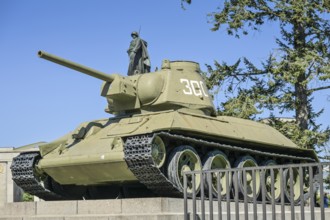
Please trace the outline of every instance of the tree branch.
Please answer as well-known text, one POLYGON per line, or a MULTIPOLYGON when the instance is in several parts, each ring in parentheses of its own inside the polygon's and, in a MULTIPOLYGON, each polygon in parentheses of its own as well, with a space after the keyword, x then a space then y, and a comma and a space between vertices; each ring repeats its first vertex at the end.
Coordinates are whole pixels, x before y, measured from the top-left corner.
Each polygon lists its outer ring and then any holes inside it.
POLYGON ((323 86, 325 87, 320 87, 312 89, 309 89, 308 92, 310 93, 321 90, 330 89, 330 86, 323 86))
POLYGON ((269 72, 258 72, 260 73, 256 72, 258 73, 237 73, 232 75, 228 75, 231 77, 235 77, 244 76, 248 77, 249 76, 257 76, 266 74, 269 72))
POLYGON ((306 78, 309 78, 311 76, 312 72, 312 67, 313 67, 315 62, 313 61, 308 68, 307 74, 306 78))
POLYGON ((231 75, 229 76, 233 77, 245 76, 246 77, 251 76, 255 76, 265 74, 263 73, 259 74, 261 73, 253 73, 249 74, 245 73, 241 73, 243 74, 238 74, 231 75))

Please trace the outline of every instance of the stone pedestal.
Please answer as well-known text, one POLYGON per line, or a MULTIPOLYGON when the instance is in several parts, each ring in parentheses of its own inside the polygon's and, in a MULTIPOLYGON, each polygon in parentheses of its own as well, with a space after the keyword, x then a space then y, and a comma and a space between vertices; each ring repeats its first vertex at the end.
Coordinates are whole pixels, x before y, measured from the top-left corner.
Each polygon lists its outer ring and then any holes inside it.
POLYGON ((0 204, 3 203, 21 201, 22 195, 22 190, 13 182, 10 167, 12 162, 12 158, 18 155, 18 153, 14 152, 13 153, 13 148, 0 148, 0 200, 0 204))
MULTIPOLYGON (((61 201, 53 201, 5 203, 3 207, 0 206, 0 220, 96 220, 184 220, 184 200, 176 198, 138 198, 136 199, 97 200, 61 201)), ((230 219, 235 219, 237 213, 239 219, 245 219, 244 207, 244 203, 239 203, 239 213, 235 211, 236 204, 233 202, 230 203, 230 214, 227 216, 227 207, 222 210, 221 214, 217 213, 217 200, 213 204, 213 216, 209 211, 209 205, 206 200, 205 209, 205 219, 211 219, 211 216, 217 220, 220 214, 223 220, 230 216, 230 219)), ((192 211, 192 201, 188 199, 188 219, 202 219, 201 208, 201 201, 197 200, 197 216, 193 216, 192 211)), ((266 205, 266 218, 271 219, 273 218, 271 205, 266 205)), ((248 219, 254 219, 253 205, 250 203, 248 206, 248 219)), ((311 213, 309 207, 305 207, 304 212, 304 220, 311 219, 311 213)), ((291 206, 285 206, 285 219, 291 219, 291 206)), ((302 219, 299 210, 299 206, 296 206, 294 219, 298 220, 302 219)), ((315 219, 321 219, 321 212, 320 208, 314 208, 315 219)), ((262 205, 258 203, 257 212, 258 219, 262 219, 262 205)), ((276 205, 275 219, 281 219, 280 207, 276 205)), ((325 209, 324 219, 330 219, 330 209, 325 209)), ((224 201, 222 207, 228 206, 224 201)))

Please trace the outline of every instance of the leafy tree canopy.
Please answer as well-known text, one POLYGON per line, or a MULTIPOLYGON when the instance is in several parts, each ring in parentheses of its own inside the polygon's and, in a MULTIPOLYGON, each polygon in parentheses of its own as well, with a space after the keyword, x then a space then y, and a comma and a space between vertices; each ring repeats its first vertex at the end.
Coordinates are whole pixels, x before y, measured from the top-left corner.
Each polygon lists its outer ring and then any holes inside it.
MULTIPOLYGON (((313 148, 317 146, 324 146, 330 137, 330 128, 321 129, 321 125, 316 124, 316 120, 324 110, 314 111, 312 104, 313 98, 316 92, 330 88, 330 1, 326 0, 228 0, 221 1, 221 6, 209 15, 213 23, 212 32, 221 29, 226 29, 227 33, 238 38, 247 35, 250 31, 259 30, 265 22, 273 22, 279 25, 281 35, 276 37, 278 48, 271 53, 267 60, 262 61, 261 65, 255 65, 246 58, 241 58, 233 64, 215 62, 214 65, 207 65, 208 71, 205 75, 210 89, 221 87, 227 95, 228 100, 219 107, 219 114, 236 116, 244 118, 255 119, 257 114, 265 110, 270 113, 269 123, 302 147, 313 148), (274 115, 281 115, 285 113, 292 113, 295 119, 291 122, 284 122, 274 115)), ((191 4, 192 0, 181 0, 181 2, 191 4)))

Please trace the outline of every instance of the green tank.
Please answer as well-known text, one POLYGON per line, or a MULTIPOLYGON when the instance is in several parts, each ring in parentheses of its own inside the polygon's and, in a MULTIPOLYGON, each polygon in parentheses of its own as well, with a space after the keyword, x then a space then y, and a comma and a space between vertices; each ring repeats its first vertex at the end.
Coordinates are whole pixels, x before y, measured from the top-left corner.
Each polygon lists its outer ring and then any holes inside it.
MULTIPOLYGON (((39 57, 70 68, 102 80, 101 94, 107 101, 106 111, 112 115, 110 118, 81 123, 75 130, 52 142, 37 144, 38 149, 22 152, 14 159, 11 168, 14 182, 25 191, 46 200, 81 199, 157 196, 183 197, 183 171, 237 167, 245 167, 319 161, 313 150, 299 148, 290 140, 268 125, 249 120, 216 115, 212 99, 200 74, 200 68, 197 62, 163 60, 160 70, 126 77, 118 74, 106 74, 44 52, 38 51, 39 57)), ((195 179, 197 189, 203 180, 197 175, 195 179)), ((192 189, 192 179, 188 179, 188 197, 192 189)), ((224 188, 220 194, 224 195, 228 192, 224 188)), ((258 182, 256 194, 260 191, 258 182)))

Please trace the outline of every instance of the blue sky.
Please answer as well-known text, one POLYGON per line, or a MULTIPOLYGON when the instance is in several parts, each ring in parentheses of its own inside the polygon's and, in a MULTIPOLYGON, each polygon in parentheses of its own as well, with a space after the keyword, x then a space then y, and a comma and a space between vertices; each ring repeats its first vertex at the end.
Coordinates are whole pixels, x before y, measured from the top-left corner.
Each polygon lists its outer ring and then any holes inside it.
MULTIPOLYGON (((204 1, 196 0, 183 11, 180 0, 156 0, 152 1, 142 0, 126 0, 118 1, 96 0, 52 0, 47 1, 41 0, 26 1, 22 0, 0 0, 0 7, 0 117, 0 147, 16 147, 40 141, 51 141, 72 130, 83 122, 96 119, 110 117, 104 111, 106 100, 100 96, 101 81, 38 58, 37 51, 42 50, 85 65, 107 73, 117 73, 126 74, 128 63, 127 49, 131 40, 130 32, 140 30, 141 37, 147 41, 153 70, 160 66, 162 59, 179 60, 191 60, 200 63, 202 69, 205 70, 205 64, 212 64, 214 60, 225 61, 231 63, 244 56, 257 63, 265 59, 276 45, 274 43, 278 30, 276 24, 267 23, 260 32, 254 32, 240 40, 227 36, 225 30, 214 32, 210 31, 212 25, 208 23, 207 14, 213 11, 221 1, 215 0, 204 1)), ((330 103, 325 92, 319 92, 314 103, 316 108, 329 107, 320 119, 325 125, 329 123, 330 103)))

